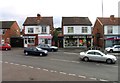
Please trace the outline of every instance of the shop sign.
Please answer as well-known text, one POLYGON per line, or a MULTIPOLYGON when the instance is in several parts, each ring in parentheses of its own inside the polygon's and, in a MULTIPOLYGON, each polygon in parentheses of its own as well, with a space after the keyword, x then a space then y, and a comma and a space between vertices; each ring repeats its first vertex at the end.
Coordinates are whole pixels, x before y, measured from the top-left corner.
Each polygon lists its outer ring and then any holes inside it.
POLYGON ((36 36, 25 36, 22 38, 36 38, 36 36))

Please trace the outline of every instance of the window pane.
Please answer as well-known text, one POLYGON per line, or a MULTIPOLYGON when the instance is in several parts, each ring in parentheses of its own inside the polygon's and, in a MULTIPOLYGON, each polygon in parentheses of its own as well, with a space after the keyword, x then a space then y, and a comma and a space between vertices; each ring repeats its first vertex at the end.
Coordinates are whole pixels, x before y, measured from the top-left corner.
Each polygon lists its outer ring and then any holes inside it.
POLYGON ((46 31, 47 31, 45 26, 43 26, 42 29, 42 33, 46 33, 46 31))
POLYGON ((108 26, 107 29, 107 33, 109 34, 113 33, 113 29, 112 26, 108 26))
POLYGON ((73 33, 74 32, 73 27, 68 27, 68 33, 73 33))
POLYGON ((87 31, 87 27, 82 27, 82 33, 87 33, 88 29, 87 31))
POLYGON ((33 28, 28 28, 28 33, 33 33, 33 28))

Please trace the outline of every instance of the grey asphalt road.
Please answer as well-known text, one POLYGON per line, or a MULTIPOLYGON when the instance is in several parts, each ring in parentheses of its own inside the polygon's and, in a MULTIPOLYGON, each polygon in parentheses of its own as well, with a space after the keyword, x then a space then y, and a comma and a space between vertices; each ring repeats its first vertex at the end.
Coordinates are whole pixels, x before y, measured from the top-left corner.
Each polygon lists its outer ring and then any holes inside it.
MULTIPOLYGON (((106 63, 100 63, 100 62, 84 62, 79 60, 78 54, 79 55, 79 53, 74 53, 74 52, 73 53, 72 52, 71 53, 70 52, 66 52, 67 51, 59 50, 58 52, 49 52, 48 56, 45 57, 39 57, 39 56, 24 56, 23 49, 20 49, 18 48, 18 49, 12 49, 11 51, 4 51, 2 52, 2 59, 4 63, 9 63, 10 65, 19 65, 22 66, 20 67, 21 68, 21 67, 27 67, 29 69, 29 68, 33 68, 34 69, 38 68, 38 69, 40 69, 45 72, 45 71, 48 72, 49 71, 49 73, 47 73, 45 75, 48 75, 47 77, 46 80, 51 80, 51 79, 53 80, 52 78, 54 78, 54 80, 58 80, 59 81, 59 80, 63 80, 64 81, 66 80, 67 81, 67 78, 70 78, 69 80, 72 80, 75 81, 75 80, 78 81, 78 80, 86 80, 86 81, 91 81, 92 80, 92 81, 117 81, 118 80, 118 64, 106 64, 106 63), (53 74, 53 73, 59 73, 60 75, 55 75, 50 77, 50 78, 48 78, 49 75, 49 73, 52 73, 53 74), (72 75, 74 78, 70 78, 72 75), (64 77, 64 75, 67 75, 64 77), (63 76, 62 78, 61 76, 63 76), (58 79, 59 77, 60 79, 58 79), (66 79, 64 79, 65 77, 66 79)), ((5 70, 8 71, 6 70, 7 69, 6 66, 4 66, 4 64, 3 64, 3 70, 5 70)), ((4 78, 5 77, 4 74, 6 75, 5 73, 3 73, 3 79, 6 79, 6 78, 4 78)), ((17 68, 15 68, 16 69, 16 73, 17 73, 17 70, 20 71, 20 69, 17 68)), ((31 72, 35 72, 30 70, 31 72)), ((43 80, 45 79, 45 78, 43 80)))

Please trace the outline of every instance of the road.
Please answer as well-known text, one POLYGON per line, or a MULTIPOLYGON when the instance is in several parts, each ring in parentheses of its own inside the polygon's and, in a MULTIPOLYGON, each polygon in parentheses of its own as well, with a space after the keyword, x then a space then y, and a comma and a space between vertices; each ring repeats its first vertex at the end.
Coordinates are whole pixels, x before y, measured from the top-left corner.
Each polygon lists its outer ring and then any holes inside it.
MULTIPOLYGON (((118 79, 118 63, 114 64, 109 64, 98 62, 88 62, 80 61, 78 55, 79 57, 79 53, 66 52, 62 50, 60 50, 57 52, 49 52, 48 56, 44 57, 34 56, 25 56, 23 52, 23 49, 13 49, 10 51, 3 51, 2 54, 3 72, 3 80, 39 80, 45 81, 46 80, 51 81, 49 80, 56 81, 62 81, 60 80, 67 81, 117 81, 118 79), (15 72, 13 73, 16 73, 22 71, 23 74, 21 75, 20 73, 21 78, 17 78, 17 77, 15 74, 16 78, 10 78, 13 74, 7 76, 8 73, 13 72, 11 69, 14 68, 15 72), (29 71, 26 73, 30 72, 28 73, 34 76, 31 77, 22 79, 24 76, 25 71, 29 71), (41 71, 41 75, 37 75, 37 73, 40 73, 41 71)), ((26 76, 26 78, 28 74, 25 74, 26 76)))

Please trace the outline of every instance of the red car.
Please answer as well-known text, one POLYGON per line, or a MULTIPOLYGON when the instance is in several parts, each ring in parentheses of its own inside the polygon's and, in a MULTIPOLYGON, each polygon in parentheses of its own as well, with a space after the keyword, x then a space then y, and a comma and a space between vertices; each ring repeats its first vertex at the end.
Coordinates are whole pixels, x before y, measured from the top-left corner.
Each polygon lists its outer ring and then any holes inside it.
POLYGON ((0 44, 0 50, 10 50, 11 49, 11 45, 7 43, 3 44, 0 44))

